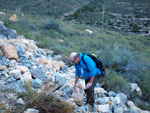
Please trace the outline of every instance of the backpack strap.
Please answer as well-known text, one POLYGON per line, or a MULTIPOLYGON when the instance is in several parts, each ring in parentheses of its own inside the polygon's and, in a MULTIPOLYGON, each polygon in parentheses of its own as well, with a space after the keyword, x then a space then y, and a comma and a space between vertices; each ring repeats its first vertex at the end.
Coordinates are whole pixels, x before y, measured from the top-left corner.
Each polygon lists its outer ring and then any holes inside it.
POLYGON ((83 56, 84 58, 85 54, 82 55, 82 60, 85 65, 87 66, 87 64, 85 62, 83 56))
MULTIPOLYGON (((87 64, 85 62, 83 56, 84 58, 84 53, 82 56, 82 60, 85 65, 87 66, 87 64)), ((84 70, 90 72, 90 71, 83 68, 80 64, 79 62, 80 67, 84 70)))

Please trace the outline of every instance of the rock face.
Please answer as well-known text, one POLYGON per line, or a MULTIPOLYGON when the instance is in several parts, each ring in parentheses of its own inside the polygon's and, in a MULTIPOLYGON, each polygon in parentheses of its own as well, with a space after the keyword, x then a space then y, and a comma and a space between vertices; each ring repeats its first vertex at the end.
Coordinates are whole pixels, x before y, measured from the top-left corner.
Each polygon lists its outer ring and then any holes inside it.
MULTIPOLYGON (((89 106, 84 105, 85 99, 85 95, 83 89, 84 91, 85 85, 84 80, 80 79, 79 78, 79 82, 77 86, 77 92, 73 92, 74 79, 75 71, 74 67, 69 67, 62 61, 57 56, 52 57, 51 55, 46 56, 46 55, 43 49, 39 49, 35 44, 34 40, 29 40, 25 38, 22 36, 18 36, 18 38, 14 39, 6 38, 8 37, 2 37, 0 34, 0 46, 1 44, 0 53, 0 90, 4 91, 9 90, 13 91, 17 93, 22 93, 26 91, 26 90, 23 85, 27 83, 28 85, 28 82, 32 84, 32 90, 40 92, 47 91, 47 94, 54 94, 54 95, 59 97, 60 99, 70 103, 71 104, 76 106, 76 108, 75 112, 90 112, 89 110, 89 106), (14 42, 16 43, 11 43, 14 42)), ((97 84, 95 89, 96 105, 96 111, 104 113, 105 112, 114 112, 118 113, 129 112, 146 112, 148 113, 148 111, 142 111, 141 109, 137 108, 133 102, 127 100, 127 96, 126 95, 122 93, 118 93, 118 94, 112 91, 108 92, 102 88, 101 89, 100 84, 97 84), (126 105, 126 103, 130 108, 129 110, 126 105), (106 93, 108 94, 106 97, 106 93)), ((21 98, 17 99, 17 95, 13 94, 13 98, 14 97, 16 102, 21 105, 25 104, 23 100, 21 98)), ((33 112, 37 113, 40 111, 33 109, 28 109, 23 112, 25 113, 29 113, 33 112)), ((132 92, 136 90, 138 93, 139 91, 138 87, 132 87, 132 92)), ((1 98, 4 98, 1 94, 0 97, 1 98)), ((2 102, 6 102, 5 98, 2 102)))
POLYGON ((5 39, 3 38, 11 39, 12 37, 12 39, 16 38, 16 36, 14 32, 15 31, 10 30, 12 29, 7 28, 2 24, 0 24, 0 33, 1 37, 0 35, 1 38, 0 39, 5 39))

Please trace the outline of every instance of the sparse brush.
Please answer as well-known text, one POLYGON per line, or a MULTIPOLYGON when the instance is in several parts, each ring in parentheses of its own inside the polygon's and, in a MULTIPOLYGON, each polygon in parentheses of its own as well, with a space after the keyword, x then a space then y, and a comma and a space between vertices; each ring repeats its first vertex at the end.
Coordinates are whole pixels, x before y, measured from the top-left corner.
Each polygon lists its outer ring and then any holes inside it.
POLYGON ((40 111, 40 113, 46 112, 49 113, 73 113, 75 109, 74 108, 74 107, 70 105, 63 101, 61 101, 57 98, 53 96, 50 94, 48 95, 41 95, 31 101, 26 104, 26 108, 34 108, 40 111))
POLYGON ((129 81, 128 80, 124 78, 112 71, 107 69, 106 72, 106 76, 104 78, 100 78, 99 83, 103 85, 101 86, 108 91, 112 91, 111 90, 116 92, 120 92, 119 91, 123 93, 127 93, 126 94, 129 92, 130 88, 128 84, 129 84, 129 81))

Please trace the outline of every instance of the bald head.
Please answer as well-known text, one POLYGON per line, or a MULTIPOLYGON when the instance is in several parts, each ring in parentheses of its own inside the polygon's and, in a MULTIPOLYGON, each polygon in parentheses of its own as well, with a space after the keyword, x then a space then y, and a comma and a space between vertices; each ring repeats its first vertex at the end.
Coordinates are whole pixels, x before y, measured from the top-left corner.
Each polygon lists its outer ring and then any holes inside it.
POLYGON ((73 51, 70 55, 70 61, 73 63, 77 63, 78 61, 77 56, 78 58, 78 53, 74 52, 73 51), (77 59, 77 60, 76 61, 76 59, 77 59))
POLYGON ((76 52, 72 52, 70 55, 70 59, 71 61, 75 59, 73 58, 78 54, 76 52))

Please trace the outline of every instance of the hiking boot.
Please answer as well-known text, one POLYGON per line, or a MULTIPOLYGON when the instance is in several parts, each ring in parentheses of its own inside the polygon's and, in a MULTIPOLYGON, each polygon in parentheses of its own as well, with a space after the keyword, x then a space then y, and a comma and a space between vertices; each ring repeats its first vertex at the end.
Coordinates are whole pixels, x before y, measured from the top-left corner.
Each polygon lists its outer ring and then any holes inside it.
POLYGON ((83 104, 85 105, 89 104, 91 103, 87 102, 85 103, 83 104))
POLYGON ((91 104, 91 112, 94 112, 95 110, 95 104, 91 104))

